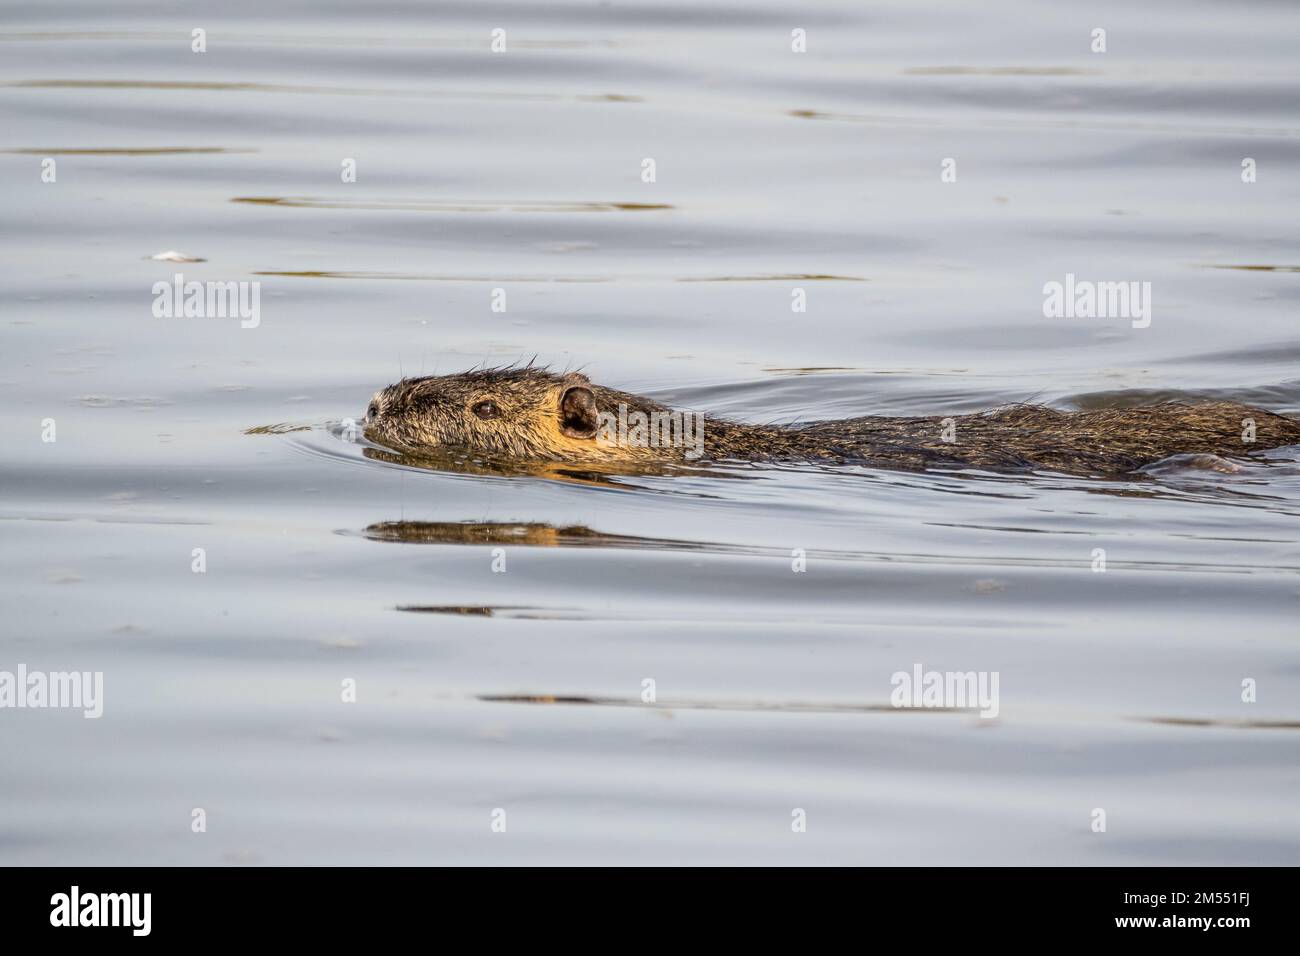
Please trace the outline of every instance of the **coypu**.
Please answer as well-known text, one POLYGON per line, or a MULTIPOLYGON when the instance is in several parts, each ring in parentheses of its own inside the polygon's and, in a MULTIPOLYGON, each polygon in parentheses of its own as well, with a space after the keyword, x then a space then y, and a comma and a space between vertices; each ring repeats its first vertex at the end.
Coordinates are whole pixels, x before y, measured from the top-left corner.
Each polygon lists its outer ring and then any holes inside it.
POLYGON ((441 447, 508 461, 526 460, 622 467, 668 462, 723 461, 826 461, 900 470, 967 468, 1001 472, 1047 471, 1097 477, 1128 477, 1145 466, 1177 454, 1229 456, 1300 442, 1300 421, 1250 406, 1221 401, 1190 404, 1175 402, 1083 412, 1065 412, 1038 405, 1011 405, 984 412, 943 417, 862 417, 789 425, 752 425, 676 411, 646 398, 595 385, 582 373, 559 374, 530 365, 476 370, 458 374, 404 379, 376 393, 367 410, 363 431, 368 440, 405 453, 441 447))

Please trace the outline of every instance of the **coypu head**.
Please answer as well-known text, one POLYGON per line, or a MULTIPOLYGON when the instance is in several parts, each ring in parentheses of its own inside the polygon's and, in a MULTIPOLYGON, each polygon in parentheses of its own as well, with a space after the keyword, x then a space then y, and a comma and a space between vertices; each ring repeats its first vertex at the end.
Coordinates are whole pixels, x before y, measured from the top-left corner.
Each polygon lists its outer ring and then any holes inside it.
POLYGON ((364 432, 367 439, 397 450, 432 448, 463 450, 493 458, 599 462, 646 458, 658 450, 614 446, 606 440, 601 428, 601 413, 618 415, 620 402, 647 412, 666 409, 634 396, 593 385, 587 377, 578 373, 558 374, 531 366, 481 369, 458 374, 404 379, 375 393, 366 412, 364 432))

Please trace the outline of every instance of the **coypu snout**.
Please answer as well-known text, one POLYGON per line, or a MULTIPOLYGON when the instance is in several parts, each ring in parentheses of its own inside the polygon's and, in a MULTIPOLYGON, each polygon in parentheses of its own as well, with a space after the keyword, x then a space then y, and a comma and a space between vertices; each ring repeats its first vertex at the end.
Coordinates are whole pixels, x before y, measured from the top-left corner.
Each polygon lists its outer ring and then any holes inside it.
POLYGON ((458 374, 404 379, 375 393, 367 409, 364 432, 368 439, 395 449, 439 447, 465 449, 488 456, 550 460, 605 460, 612 452, 597 438, 602 411, 615 413, 621 400, 648 407, 646 401, 594 385, 580 373, 557 374, 543 368, 527 366, 476 370, 458 374))

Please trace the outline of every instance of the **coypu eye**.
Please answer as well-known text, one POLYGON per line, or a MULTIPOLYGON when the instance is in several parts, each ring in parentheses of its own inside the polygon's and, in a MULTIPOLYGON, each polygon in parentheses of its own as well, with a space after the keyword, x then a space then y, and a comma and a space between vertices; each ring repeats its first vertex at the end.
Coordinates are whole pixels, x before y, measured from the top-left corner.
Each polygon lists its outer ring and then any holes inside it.
POLYGON ((372 400, 367 410, 367 418, 373 419, 378 417, 379 411, 378 403, 372 400))
POLYGON ((485 400, 474 405, 472 408, 473 413, 481 419, 486 420, 496 418, 500 416, 500 410, 496 403, 490 400, 485 400))

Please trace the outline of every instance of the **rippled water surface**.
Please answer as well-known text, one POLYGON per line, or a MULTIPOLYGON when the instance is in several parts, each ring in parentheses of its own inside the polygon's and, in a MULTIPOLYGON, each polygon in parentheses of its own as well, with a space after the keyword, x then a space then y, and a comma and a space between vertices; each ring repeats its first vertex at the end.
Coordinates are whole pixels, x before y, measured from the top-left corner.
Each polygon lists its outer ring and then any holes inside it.
POLYGON ((1300 10, 1290 5, 956 3, 238 3, 0 4, 0 669, 103 671, 104 717, 54 710, 0 710, 0 861, 12 863, 1300 863, 1300 466, 1286 449, 1229 473, 1174 460, 1135 480, 760 466, 619 477, 420 468, 348 436, 374 390, 401 376, 532 359, 666 402, 757 422, 865 414, 957 415, 1017 400, 1091 409, 1169 398, 1224 397, 1299 416, 1300 10), (1000 674, 999 716, 891 708, 891 674, 923 668, 1000 674), (1152 321, 1044 318, 1042 286, 1065 276, 1152 283, 1152 321), (154 282, 260 281, 260 320, 154 317, 154 282), (207 833, 190 832, 194 807, 207 811, 207 833))

